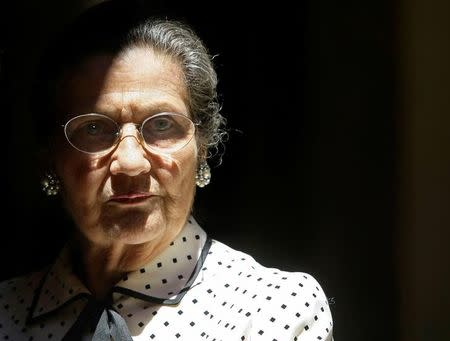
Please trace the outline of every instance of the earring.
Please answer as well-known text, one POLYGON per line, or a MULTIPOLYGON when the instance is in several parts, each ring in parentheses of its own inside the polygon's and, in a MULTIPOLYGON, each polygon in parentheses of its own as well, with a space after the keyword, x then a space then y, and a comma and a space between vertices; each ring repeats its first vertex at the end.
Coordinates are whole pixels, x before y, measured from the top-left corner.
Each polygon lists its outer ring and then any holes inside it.
POLYGON ((204 162, 201 162, 197 170, 196 177, 196 182, 197 186, 202 188, 210 183, 211 175, 210 167, 209 166, 206 161, 202 161, 204 162))
POLYGON ((46 193, 47 196, 53 196, 57 195, 60 189, 60 181, 56 175, 52 172, 47 172, 41 181, 42 190, 46 193))

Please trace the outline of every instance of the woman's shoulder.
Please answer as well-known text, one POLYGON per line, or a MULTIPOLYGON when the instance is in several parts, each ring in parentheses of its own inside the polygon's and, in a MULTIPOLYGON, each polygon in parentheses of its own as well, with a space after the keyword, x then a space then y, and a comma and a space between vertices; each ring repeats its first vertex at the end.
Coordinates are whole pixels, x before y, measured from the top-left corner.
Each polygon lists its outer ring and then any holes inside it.
POLYGON ((32 305, 35 292, 37 291, 46 272, 45 269, 41 271, 31 272, 27 274, 11 278, 0 282, 0 319, 5 331, 14 327, 23 326, 32 305))
POLYGON ((4 280, 0 281, 0 299, 4 299, 7 295, 22 295, 28 292, 34 293, 41 281, 47 271, 47 268, 37 271, 33 271, 23 275, 21 275, 4 280))
POLYGON ((224 274, 231 279, 235 278, 241 281, 251 281, 255 285, 264 287, 271 291, 278 292, 281 294, 288 294, 293 297, 299 296, 296 291, 310 291, 313 299, 321 298, 326 300, 325 294, 317 280, 309 273, 298 271, 286 271, 271 267, 267 267, 261 264, 250 255, 246 253, 232 248, 216 240, 213 240, 208 256, 206 264, 215 268, 217 273, 224 274))
POLYGON ((208 285, 216 289, 216 295, 223 297, 223 302, 240 307, 244 315, 251 319, 253 327, 264 333, 275 332, 279 335, 284 335, 285 339, 294 339, 293 335, 299 340, 332 340, 332 317, 327 297, 318 281, 310 274, 303 272, 291 272, 265 266, 259 263, 251 256, 241 251, 236 250, 218 241, 213 241, 206 261, 204 265, 205 273, 209 271, 208 285))
POLYGON ((314 288, 319 285, 316 279, 309 273, 298 271, 287 271, 277 268, 267 267, 257 261, 250 255, 242 251, 234 249, 231 247, 217 240, 213 240, 208 256, 210 262, 216 262, 218 266, 226 268, 228 273, 238 272, 239 277, 243 277, 245 270, 247 279, 248 278, 256 276, 258 282, 266 281, 270 279, 291 283, 293 282, 300 287, 312 287, 314 288))

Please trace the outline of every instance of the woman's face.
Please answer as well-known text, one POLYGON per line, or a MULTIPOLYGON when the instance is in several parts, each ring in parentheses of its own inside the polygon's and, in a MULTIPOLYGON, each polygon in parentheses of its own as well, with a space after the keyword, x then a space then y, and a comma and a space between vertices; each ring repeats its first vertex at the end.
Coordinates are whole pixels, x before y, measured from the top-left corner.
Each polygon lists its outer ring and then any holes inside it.
POLYGON ((63 85, 58 95, 58 110, 69 117, 87 113, 100 113, 111 117, 123 127, 121 139, 117 146, 107 155, 95 156, 83 153, 69 145, 62 133, 58 144, 55 161, 56 171, 62 182, 64 202, 81 234, 95 244, 108 246, 113 243, 138 244, 156 241, 162 243, 171 241, 183 227, 192 206, 195 188, 195 174, 197 163, 197 145, 194 137, 183 149, 166 155, 150 152, 140 143, 138 130, 133 123, 140 123, 150 115, 162 112, 174 112, 188 115, 187 93, 181 69, 171 58, 154 52, 151 48, 135 47, 114 56, 96 56, 90 58, 64 76, 63 85))

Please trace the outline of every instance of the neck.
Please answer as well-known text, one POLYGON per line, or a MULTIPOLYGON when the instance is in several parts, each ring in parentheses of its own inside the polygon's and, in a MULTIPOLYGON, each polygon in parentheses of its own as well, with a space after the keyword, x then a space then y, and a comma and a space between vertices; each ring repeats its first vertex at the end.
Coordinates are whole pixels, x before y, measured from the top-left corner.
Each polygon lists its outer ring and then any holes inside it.
POLYGON ((113 286, 127 273, 138 269, 149 262, 164 249, 168 246, 169 242, 165 243, 157 242, 151 242, 135 245, 128 245, 121 243, 115 243, 111 245, 97 245, 89 241, 82 237, 72 239, 72 252, 74 259, 73 263, 75 272, 90 291, 95 298, 100 299, 105 299, 110 293, 113 286))

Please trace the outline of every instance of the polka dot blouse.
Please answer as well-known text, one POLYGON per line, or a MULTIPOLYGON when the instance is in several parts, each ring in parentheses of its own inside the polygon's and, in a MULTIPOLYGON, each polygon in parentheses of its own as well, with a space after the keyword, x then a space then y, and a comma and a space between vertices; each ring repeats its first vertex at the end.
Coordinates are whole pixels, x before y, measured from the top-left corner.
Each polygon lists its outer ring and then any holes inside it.
MULTIPOLYGON (((111 307, 125 322, 133 340, 236 341, 248 340, 257 341, 303 341, 332 340, 332 318, 326 296, 315 279, 308 274, 286 272, 261 266, 249 255, 232 249, 217 241, 210 239, 191 217, 183 230, 164 252, 142 268, 128 274, 118 282, 112 290, 111 307)), ((71 267, 68 248, 65 247, 52 266, 43 271, 0 283, 0 340, 66 340, 70 330, 80 318, 91 296, 87 289, 74 273, 71 267)), ((86 323, 81 340, 92 340, 94 330, 86 323)))

